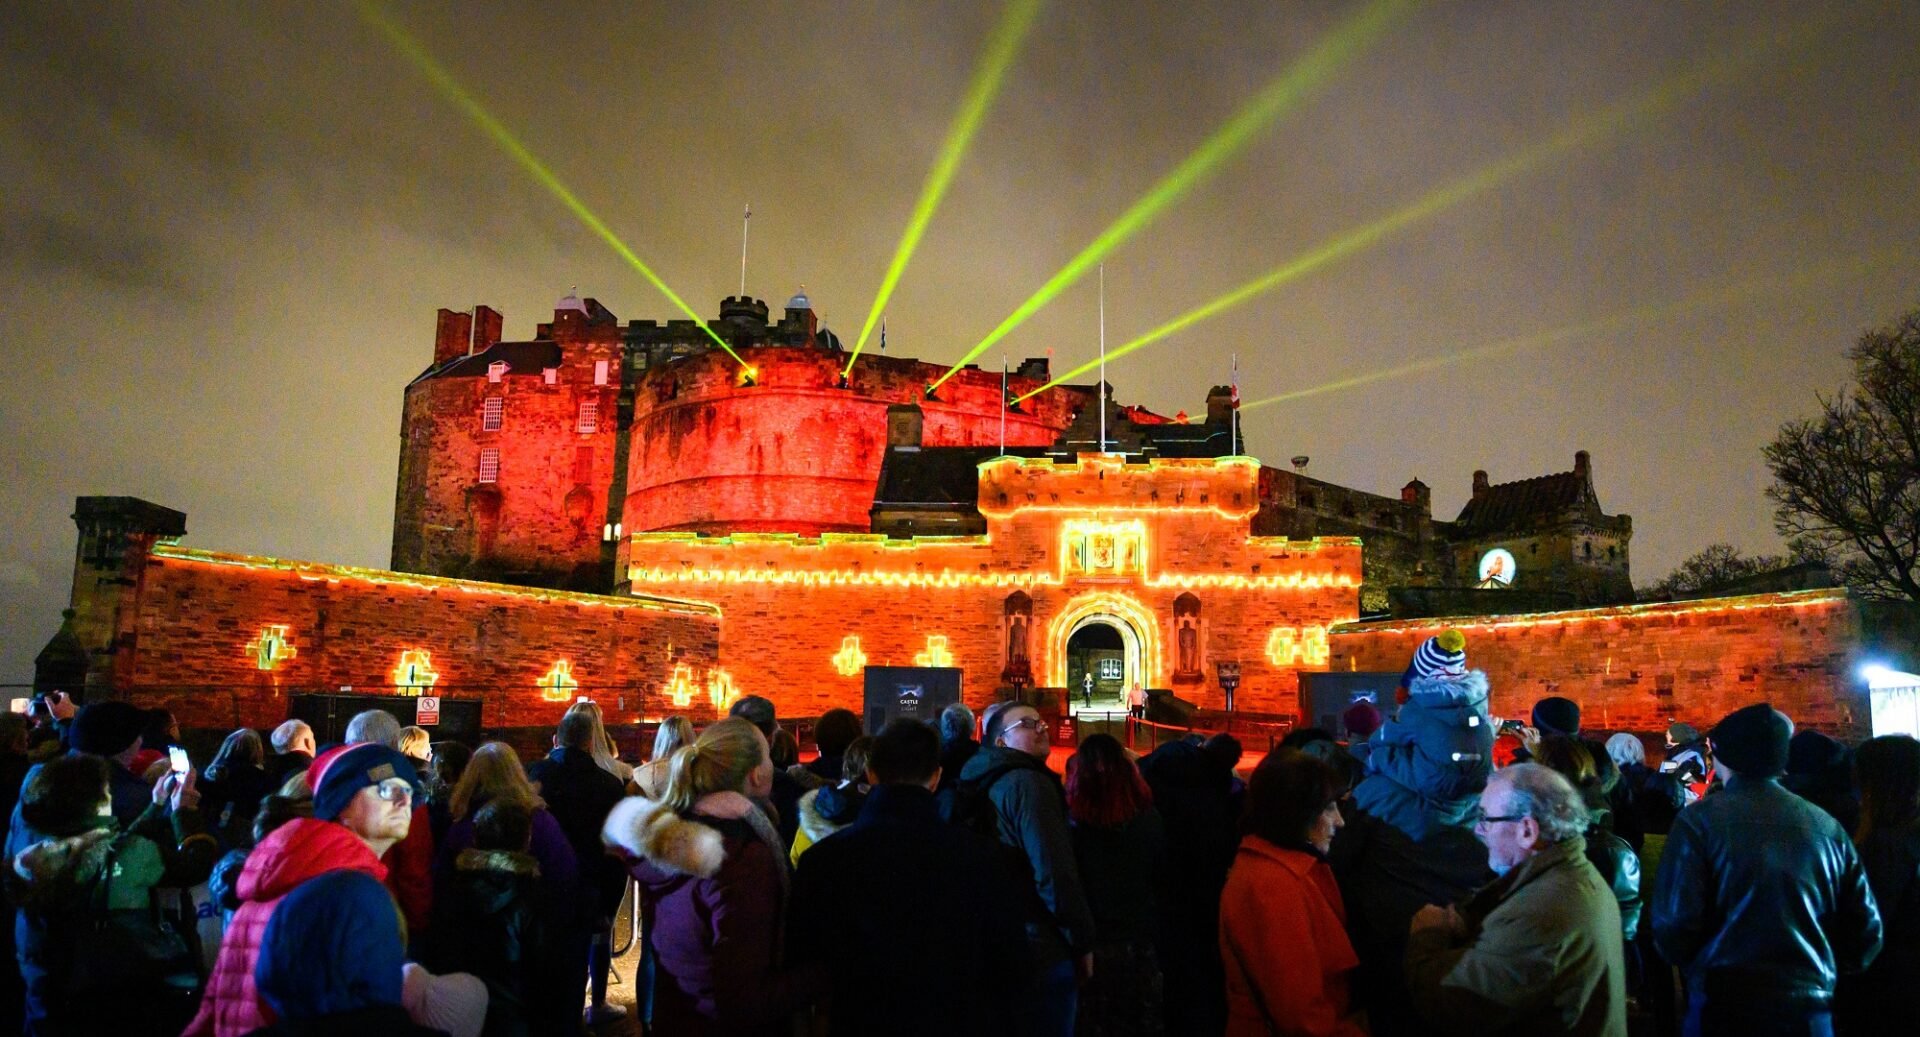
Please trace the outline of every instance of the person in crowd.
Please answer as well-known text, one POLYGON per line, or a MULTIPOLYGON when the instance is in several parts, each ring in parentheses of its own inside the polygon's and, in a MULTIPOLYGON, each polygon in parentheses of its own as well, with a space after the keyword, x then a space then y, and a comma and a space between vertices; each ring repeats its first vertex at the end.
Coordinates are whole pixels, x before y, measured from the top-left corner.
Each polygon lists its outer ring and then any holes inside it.
POLYGON ((1638 800, 1653 772, 1646 764, 1645 747, 1639 738, 1627 731, 1610 735, 1603 744, 1603 751, 1618 772, 1620 778, 1607 793, 1608 805, 1613 814, 1616 832, 1638 852, 1644 847, 1645 827, 1638 800))
POLYGON ((383 882, 387 870, 380 860, 406 837, 413 817, 412 801, 422 790, 410 761, 387 745, 367 743, 334 748, 317 758, 305 777, 312 792, 312 818, 292 818, 263 838, 249 854, 235 888, 242 902, 227 927, 198 1012, 184 1037, 242 1037, 272 1023, 272 1009, 261 999, 255 980, 264 931, 284 898, 301 884, 330 872, 349 869, 383 882))
POLYGON ((837 1037, 903 1034, 938 1037, 1004 1033, 1015 1029, 1015 992, 1026 978, 1013 968, 1005 949, 1023 941, 1017 888, 1004 850, 959 826, 941 823, 934 795, 941 778, 941 740, 929 726, 910 718, 895 718, 873 739, 866 772, 872 788, 854 823, 809 851, 794 877, 788 942, 792 959, 818 958, 827 968, 826 1032, 837 1037))
POLYGON ((784 772, 799 765, 799 747, 797 739, 791 732, 784 728, 777 727, 770 741, 770 757, 778 769, 784 772))
POLYGON ((778 1036, 791 1033, 792 1017, 819 984, 816 975, 785 962, 780 934, 787 903, 786 846, 762 805, 776 775, 763 732, 743 716, 710 725, 694 742, 675 751, 663 799, 629 797, 614 808, 603 830, 604 841, 631 857, 631 871, 640 884, 643 928, 651 932, 655 965, 652 1005, 653 1031, 664 1034, 778 1036))
POLYGON ((230 849, 216 864, 208 880, 210 900, 229 917, 242 903, 236 887, 253 846, 257 846, 268 835, 295 817, 311 818, 313 807, 311 790, 305 786, 304 772, 298 772, 279 790, 265 798, 254 818, 251 836, 245 847, 230 849))
POLYGON ((44 762, 68 750, 71 725, 80 707, 65 690, 54 690, 43 696, 36 696, 30 703, 28 717, 35 725, 29 736, 29 756, 34 763, 44 762))
POLYGON ((1839 1033, 1875 1036, 1907 1032, 1912 1027, 1914 991, 1920 990, 1920 741, 1905 735, 1888 735, 1868 740, 1853 752, 1853 765, 1860 796, 1860 824, 1855 840, 1882 920, 1884 935, 1882 949, 1863 973, 1840 978, 1835 999, 1835 1028, 1839 1033))
POLYGON ((404 755, 414 764, 417 773, 426 773, 431 761, 431 734, 425 728, 417 726, 408 726, 401 728, 393 746, 404 755))
POLYGON ((1075 860, 1093 919, 1095 972, 1079 991, 1076 1032, 1084 1036, 1163 1033, 1163 980, 1154 945, 1166 862, 1165 826, 1146 783, 1118 740, 1104 733, 1086 737, 1068 762, 1065 789, 1075 860))
POLYGON ((270 741, 274 756, 267 762, 266 767, 275 787, 279 787, 293 774, 303 772, 312 764, 317 748, 313 730, 305 721, 290 719, 281 723, 271 732, 270 741))
POLYGON ((799 798, 807 789, 787 772, 787 767, 797 760, 797 745, 793 747, 793 759, 786 759, 779 744, 782 740, 774 704, 763 696, 749 695, 738 699, 730 709, 730 716, 745 719, 759 729, 768 742, 776 770, 765 801, 771 805, 784 846, 790 848, 798 828, 797 807, 799 798))
POLYGON ((1407 700, 1394 720, 1385 723, 1371 739, 1352 748, 1365 764, 1367 776, 1354 791, 1355 802, 1370 815, 1395 826, 1418 842, 1440 826, 1461 826, 1473 808, 1475 797, 1491 769, 1489 757, 1495 732, 1487 714, 1488 683, 1484 672, 1467 670, 1463 634, 1450 629, 1422 643, 1409 666, 1406 686, 1407 700))
POLYGON ((1620 909, 1623 938, 1631 942, 1637 933, 1643 905, 1640 861, 1630 845, 1613 831, 1613 820, 1601 777, 1597 774, 1590 745, 1571 736, 1555 733, 1540 739, 1536 761, 1565 778, 1578 793, 1590 822, 1583 833, 1585 855, 1614 895, 1620 909))
POLYGON ((1418 1021, 1409 1016, 1403 965, 1409 921, 1424 904, 1459 901, 1488 881, 1486 852, 1473 830, 1474 810, 1491 769, 1493 726, 1486 712, 1489 685, 1483 672, 1467 670, 1464 635, 1453 629, 1422 642, 1409 666, 1399 716, 1383 725, 1369 742, 1352 745, 1353 754, 1363 757, 1365 776, 1355 785, 1349 822, 1334 842, 1329 856, 1349 911, 1349 935, 1361 962, 1356 988, 1376 1034, 1419 1033, 1418 1021))
POLYGON ((582 708, 592 703, 581 703, 567 710, 555 732, 551 754, 528 769, 528 778, 535 783, 570 845, 586 887, 584 910, 590 941, 588 976, 591 997, 588 1020, 595 1023, 623 1017, 624 1009, 608 1003, 606 993, 611 962, 610 939, 612 923, 626 885, 626 872, 617 859, 607 853, 600 834, 609 813, 625 796, 626 779, 602 763, 606 738, 598 709, 582 708))
POLYGON ((1851 752, 1837 740, 1819 731, 1804 729, 1795 732, 1790 741, 1786 773, 1781 779, 1781 785, 1827 812, 1849 833, 1857 831, 1859 823, 1859 804, 1854 790, 1851 752))
POLYGON ((1660 767, 1662 773, 1674 775, 1687 793, 1686 802, 1697 802, 1720 779, 1716 772, 1713 747, 1709 740, 1701 736, 1693 726, 1680 722, 1671 723, 1665 735, 1666 753, 1660 767))
POLYGON ((453 821, 436 866, 436 877, 443 880, 451 874, 453 862, 459 852, 473 845, 473 820, 479 809, 493 801, 505 799, 521 803, 531 811, 533 830, 531 852, 539 862, 543 879, 558 889, 571 889, 579 878, 579 863, 566 834, 539 791, 534 788, 512 747, 497 741, 484 743, 475 752, 449 799, 453 821))
POLYGON ((1075 860, 1062 783, 1045 765, 1050 746, 1047 725, 1034 708, 1019 702, 999 702, 989 707, 983 717, 982 748, 965 766, 954 802, 955 820, 979 827, 1022 855, 1033 894, 1021 896, 1027 911, 1027 973, 1034 978, 1030 1003, 1015 1015, 1031 1024, 1034 1034, 1069 1035, 1074 1033, 1078 986, 1093 976, 1095 929, 1075 860))
POLYGON ((250 728, 240 728, 230 733, 206 768, 200 786, 202 812, 224 847, 250 846, 253 821, 264 799, 277 789, 265 767, 264 745, 258 733, 250 728))
POLYGON ((1202 744, 1202 750, 1215 758, 1219 764, 1225 768, 1231 777, 1230 787, 1236 814, 1240 812, 1244 797, 1246 785, 1236 772, 1244 755, 1244 748, 1239 739, 1229 733, 1221 732, 1209 736, 1202 744))
POLYGON ((848 746, 862 735, 860 718, 852 711, 842 708, 833 708, 823 713, 816 724, 814 731, 818 756, 802 766, 806 775, 793 775, 810 789, 839 783, 845 778, 844 755, 848 746))
MULTIPOLYGON (((1290 730, 1275 748, 1292 748, 1320 758, 1333 765, 1347 778, 1346 787, 1351 789, 1366 777, 1366 767, 1330 731, 1315 726, 1290 730)), ((1232 786, 1243 793, 1244 785, 1236 776, 1232 786)), ((1239 797, 1235 799, 1235 817, 1241 813, 1239 797)))
POLYGON ((679 747, 692 744, 695 738, 695 731, 690 721, 685 716, 675 716, 664 719, 656 731, 649 761, 635 770, 632 785, 640 795, 658 801, 663 797, 672 756, 679 747))
POLYGON ((163 708, 142 711, 144 720, 141 730, 142 749, 128 762, 128 769, 135 775, 145 775, 154 770, 154 766, 167 758, 169 749, 179 745, 180 731, 178 723, 171 711, 163 708))
POLYGON ((1137 765, 1165 822, 1168 853, 1155 952, 1162 969, 1165 1013, 1169 1031, 1217 1035, 1225 1025, 1226 1011, 1219 933, 1221 895, 1239 838, 1230 793, 1230 774, 1192 742, 1181 739, 1160 745, 1137 765))
POLYGON ((487 990, 476 982, 454 1011, 447 1011, 444 996, 430 1009, 424 996, 409 997, 410 971, 419 972, 405 963, 403 925, 391 896, 378 881, 358 870, 342 869, 321 874, 289 892, 262 931, 256 971, 257 995, 271 1010, 275 1023, 254 1032, 262 1037, 303 1037, 346 1033, 363 1037, 478 1037, 487 1013, 487 990))
POLYGON ((198 811, 194 774, 169 775, 151 789, 148 807, 123 833, 110 813, 109 768, 100 757, 81 754, 58 758, 36 769, 23 788, 20 803, 24 820, 46 838, 23 851, 8 870, 9 895, 19 909, 15 927, 16 955, 24 985, 25 1031, 30 1035, 148 1032, 156 1023, 176 1029, 189 1019, 195 967, 184 942, 175 943, 172 957, 152 956, 152 949, 167 943, 153 919, 149 897, 154 886, 188 886, 206 880, 218 851, 198 811), (96 935, 105 928, 122 935, 135 931, 148 955, 134 959, 123 942, 105 943, 96 935))
MULTIPOLYGON (((430 922, 435 852, 434 835, 424 798, 417 789, 411 804, 413 816, 402 840, 382 862, 387 869, 385 879, 407 923, 410 936, 416 940, 426 933, 430 922)), ((392 714, 380 709, 370 709, 354 715, 343 734, 346 745, 375 744, 399 751, 402 732, 400 722, 392 714)))
POLYGON ((429 823, 435 846, 444 845, 452 820, 450 801, 452 793, 473 756, 473 748, 459 741, 443 740, 433 744, 430 770, 424 779, 429 823))
POLYGON ((1384 720, 1377 705, 1369 699, 1358 699, 1341 714, 1342 725, 1351 742, 1366 742, 1383 725, 1384 720))
MULTIPOLYGON (((29 741, 34 722, 26 715, 6 712, 0 714, 0 847, 7 843, 7 827, 32 764, 29 758, 29 741)), ((0 968, 0 1020, 19 1019, 22 1013, 24 992, 19 970, 0 968)), ((0 957, 11 961, 14 949, 13 933, 11 925, 0 925, 0 957)))
POLYGON ((1225 1032, 1230 1037, 1287 1033, 1304 1037, 1360 1037, 1367 1032, 1350 990, 1359 960, 1347 936, 1345 904, 1326 857, 1338 829, 1344 824, 1339 802, 1345 793, 1345 775, 1324 760, 1291 748, 1268 755, 1251 774, 1242 838, 1219 905, 1219 956, 1224 963, 1228 1014, 1225 1032))
MULTIPOLYGON (((131 825, 151 803, 152 787, 128 768, 141 749, 141 728, 147 723, 145 713, 125 702, 107 700, 88 704, 77 711, 69 727, 70 753, 98 756, 107 761, 112 816, 122 828, 131 825)), ((8 821, 5 850, 7 860, 15 860, 21 851, 46 837, 22 817, 18 800, 8 821)), ((25 780, 31 780, 36 769, 29 770, 25 780)))
POLYGON ((868 790, 866 775, 871 738, 863 735, 850 742, 842 754, 843 778, 835 784, 812 789, 803 795, 798 803, 799 823, 789 854, 790 865, 797 866, 802 855, 811 845, 851 824, 858 817, 868 790))
POLYGON ((979 750, 980 744, 976 738, 976 717, 973 711, 963 703, 956 702, 944 707, 938 717, 938 728, 941 741, 941 783, 938 792, 944 792, 955 784, 967 761, 979 750))
POLYGON ((470 973, 483 979, 490 993, 488 1034, 518 1035, 577 1030, 574 1012, 579 1000, 580 978, 563 968, 569 952, 559 944, 571 938, 570 907, 555 900, 568 894, 541 884, 538 862, 530 852, 533 814, 526 804, 504 797, 482 807, 474 816, 474 845, 457 855, 452 876, 436 896, 434 967, 446 972, 470 973))
POLYGON ((1627 1033, 1625 970, 1619 908, 1612 892, 1586 859, 1583 835, 1590 823, 1579 793, 1561 775, 1539 764, 1520 763, 1494 773, 1481 796, 1476 827, 1486 845, 1488 866, 1500 877, 1457 907, 1428 905, 1410 923, 1406 954, 1407 986, 1417 1013, 1433 1031, 1455 1033, 1624 1037, 1627 1033))
POLYGON ((1536 702, 1530 713, 1531 725, 1542 737, 1556 734, 1576 739, 1580 738, 1582 716, 1579 704, 1568 698, 1557 696, 1549 696, 1536 702))
POLYGON ((1679 968, 1687 984, 1687 1033, 1759 1035, 1828 1033, 1831 1027, 1831 1000, 1838 975, 1865 969, 1879 949, 1883 929, 1861 860, 1851 840, 1830 815, 1781 787, 1793 725, 1786 716, 1763 702, 1732 712, 1713 728, 1711 738, 1725 782, 1724 789, 1683 810, 1675 821, 1660 860, 1651 917, 1655 942, 1664 958, 1679 968))

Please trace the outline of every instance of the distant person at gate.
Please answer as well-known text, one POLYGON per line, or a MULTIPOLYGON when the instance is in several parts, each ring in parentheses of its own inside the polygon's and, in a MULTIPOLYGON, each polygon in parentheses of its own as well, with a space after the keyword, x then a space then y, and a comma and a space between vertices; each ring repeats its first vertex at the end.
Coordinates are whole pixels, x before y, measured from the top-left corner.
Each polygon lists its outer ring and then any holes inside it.
POLYGON ((1355 789, 1355 800, 1362 809, 1419 840, 1439 825, 1462 825, 1491 771, 1491 753, 1495 733, 1487 713, 1488 683, 1484 672, 1466 670, 1465 638, 1458 630, 1448 630, 1421 643, 1403 680, 1406 698, 1397 715, 1365 742, 1355 742, 1349 750, 1365 763, 1367 778, 1355 789))

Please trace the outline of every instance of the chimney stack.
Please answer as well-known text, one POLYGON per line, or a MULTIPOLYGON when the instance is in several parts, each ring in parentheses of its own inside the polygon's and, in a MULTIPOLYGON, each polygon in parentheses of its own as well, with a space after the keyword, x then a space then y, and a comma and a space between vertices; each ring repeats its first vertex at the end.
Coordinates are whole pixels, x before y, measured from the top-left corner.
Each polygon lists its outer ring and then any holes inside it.
POLYGON ((472 352, 479 353, 500 342, 502 337, 503 317, 501 313, 485 305, 478 305, 475 309, 473 324, 472 352))
POLYGON ((1574 474, 1584 481, 1590 480, 1591 476, 1590 461, 1590 454, 1584 450, 1578 450, 1575 455, 1574 474))
POLYGON ((1489 481, 1487 472, 1483 470, 1477 470, 1473 473, 1472 482, 1472 497, 1477 498, 1484 494, 1489 488, 1489 481))
POLYGON ((466 354, 471 338, 473 319, 471 314, 442 308, 438 310, 434 362, 438 365, 466 354))
POLYGON ((1231 420, 1233 408, 1232 399, 1232 390, 1230 386, 1215 386, 1210 389, 1206 398, 1207 424, 1227 425, 1231 420))

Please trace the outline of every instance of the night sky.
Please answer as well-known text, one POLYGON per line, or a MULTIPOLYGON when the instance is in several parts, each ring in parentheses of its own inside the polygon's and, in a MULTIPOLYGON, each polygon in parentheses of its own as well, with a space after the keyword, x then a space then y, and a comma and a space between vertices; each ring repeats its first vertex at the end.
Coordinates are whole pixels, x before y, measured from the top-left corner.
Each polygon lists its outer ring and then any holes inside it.
MULTIPOLYGON (((1312 475, 1390 495, 1415 476, 1430 484, 1438 517, 1456 514, 1479 467, 1498 482, 1569 469, 1576 449, 1591 450, 1602 505, 1633 516, 1635 582, 1648 583, 1709 541, 1776 551, 1760 449, 1778 426, 1848 380, 1843 353, 1859 333, 1920 304, 1920 4, 1519 2, 1428 3, 1407 14, 1107 260, 1107 325, 1116 344, 1638 94, 1822 17, 1786 44, 1234 309, 1115 362, 1109 374, 1122 401, 1197 412, 1236 352, 1248 401, 1477 349, 1462 361, 1255 409, 1244 416, 1251 451, 1273 464, 1310 454, 1312 475), (1481 347, 1586 326, 1531 350, 1481 347)), ((348 3, 33 3, 0 15, 0 252, 7 291, 0 448, 9 504, 0 543, 0 680, 25 680, 69 593, 76 494, 134 494, 188 512, 189 545, 364 565, 387 564, 402 388, 431 358, 436 307, 503 309, 508 339, 525 338, 574 284, 625 319, 681 316, 424 81, 348 3)), ((853 339, 1000 11, 975 3, 416 4, 393 15, 705 317, 738 288, 741 204, 753 204, 749 291, 777 306, 802 283, 831 328, 853 339)), ((888 309, 889 353, 953 362, 1291 62, 1362 8, 1348 3, 1097 4, 1056 0, 1043 8, 888 309)), ((1088 277, 980 358, 983 366, 1052 351, 1057 372, 1096 354, 1096 291, 1088 277)))

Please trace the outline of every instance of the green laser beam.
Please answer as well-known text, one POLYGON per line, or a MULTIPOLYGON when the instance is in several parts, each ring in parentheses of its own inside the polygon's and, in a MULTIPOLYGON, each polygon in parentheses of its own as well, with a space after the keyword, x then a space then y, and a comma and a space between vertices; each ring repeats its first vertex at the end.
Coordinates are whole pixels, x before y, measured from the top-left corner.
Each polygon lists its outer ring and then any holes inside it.
MULTIPOLYGON (((1395 211, 1325 241, 1285 263, 1106 352, 1108 363, 1298 280, 1334 262, 1358 252, 1395 233, 1480 195, 1575 149, 1618 133, 1633 123, 1661 113, 1713 85, 1736 78, 1773 53, 1811 38, 1832 19, 1823 17, 1750 42, 1733 55, 1711 59, 1668 78, 1649 89, 1580 118, 1555 135, 1516 150, 1485 167, 1442 186, 1395 211)), ((1096 358, 1078 366, 1015 400, 1022 400, 1096 369, 1101 362, 1096 358)))
POLYGON ((1792 275, 1760 279, 1695 292, 1676 300, 1634 307, 1624 312, 1446 354, 1428 357, 1384 369, 1258 399, 1241 405, 1241 411, 1347 390, 1379 382, 1422 374, 1451 365, 1533 351, 1572 340, 1666 319, 1688 312, 1717 307, 1802 288, 1843 274, 1856 275, 1867 273, 1892 261, 1895 252, 1890 251, 1832 261, 1792 275))
POLYGON ((1009 0, 945 139, 937 159, 928 174, 904 232, 842 373, 850 375, 855 362, 876 326, 959 165, 974 134, 998 94, 1028 32, 1042 7, 1041 0, 1009 0))
POLYGON ((442 94, 576 217, 586 227, 688 317, 692 318, 723 351, 744 366, 738 354, 592 211, 517 136, 488 111, 458 80, 376 2, 360 0, 355 4, 362 19, 372 26, 442 94))
POLYGON ((1378 38, 1400 16, 1415 6, 1419 0, 1375 0, 1323 39, 1289 69, 1271 81, 1224 124, 1143 195, 929 387, 936 389, 965 365, 999 341, 1093 269, 1111 253, 1211 175, 1220 166, 1244 149, 1260 130, 1291 109, 1350 62, 1355 55, 1378 38))

